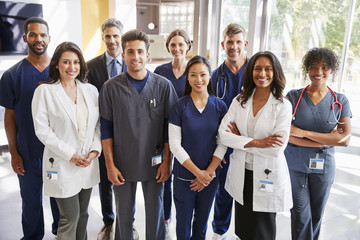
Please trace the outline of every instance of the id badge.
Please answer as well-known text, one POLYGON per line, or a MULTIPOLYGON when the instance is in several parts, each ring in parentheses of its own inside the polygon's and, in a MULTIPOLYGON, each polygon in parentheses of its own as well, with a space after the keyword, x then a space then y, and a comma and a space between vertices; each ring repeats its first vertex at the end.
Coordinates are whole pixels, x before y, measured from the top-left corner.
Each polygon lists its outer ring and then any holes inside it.
POLYGON ((57 181, 58 179, 58 172, 53 170, 49 171, 47 171, 46 174, 46 178, 51 181, 57 181))
POLYGON ((161 163, 162 161, 162 157, 161 159, 162 155, 158 155, 153 157, 152 158, 152 166, 155 166, 161 163))
POLYGON ((273 192, 274 190, 274 183, 271 181, 260 180, 259 185, 259 190, 265 192, 273 192))
POLYGON ((322 170, 324 169, 324 159, 320 158, 319 157, 317 153, 315 158, 310 158, 309 167, 309 169, 313 169, 322 170))

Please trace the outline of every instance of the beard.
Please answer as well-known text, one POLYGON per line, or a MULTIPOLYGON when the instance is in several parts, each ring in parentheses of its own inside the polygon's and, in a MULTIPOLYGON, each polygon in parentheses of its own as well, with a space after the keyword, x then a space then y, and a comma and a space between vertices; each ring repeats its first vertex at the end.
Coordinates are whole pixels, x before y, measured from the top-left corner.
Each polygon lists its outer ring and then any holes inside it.
MULTIPOLYGON (((47 45, 41 43, 39 43, 43 46, 43 49, 40 51, 33 47, 34 46, 30 44, 28 43, 27 42, 28 47, 30 50, 32 52, 37 55, 41 56, 42 55, 46 52, 47 48, 47 45)), ((35 45, 36 44, 40 44, 38 43, 33 44, 35 45)))

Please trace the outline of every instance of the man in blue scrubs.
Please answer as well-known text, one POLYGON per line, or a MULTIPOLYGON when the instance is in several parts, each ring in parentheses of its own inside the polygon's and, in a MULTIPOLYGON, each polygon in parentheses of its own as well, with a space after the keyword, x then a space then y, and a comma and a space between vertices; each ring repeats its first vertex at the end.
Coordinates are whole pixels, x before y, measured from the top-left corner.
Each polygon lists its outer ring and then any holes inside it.
POLYGON ((122 57, 127 66, 127 71, 105 82, 99 96, 99 101, 101 120, 101 132, 102 144, 105 157, 108 177, 113 184, 117 212, 116 216, 115 239, 132 239, 133 216, 137 183, 141 182, 145 201, 146 223, 146 240, 165 240, 165 224, 163 210, 163 183, 170 175, 171 158, 167 136, 167 121, 170 109, 177 99, 176 93, 170 81, 163 77, 146 70, 145 65, 149 57, 148 51, 150 43, 148 36, 140 30, 131 30, 123 35, 121 40, 123 50, 122 57))
MULTIPOLYGON (((44 147, 35 135, 31 111, 31 104, 33 93, 39 82, 48 80, 48 66, 50 62, 50 58, 47 54, 47 47, 50 40, 49 31, 47 22, 40 18, 30 18, 25 21, 23 40, 28 44, 28 56, 9 69, 3 75, 0 82, 0 105, 5 108, 4 120, 9 149, 11 156, 11 164, 14 172, 18 174, 22 204, 22 226, 24 235, 22 239, 42 239, 44 235, 44 223, 42 203, 42 159, 44 147)), ((52 232, 56 235, 59 216, 59 211, 55 201, 52 197, 50 200, 54 221, 52 225, 52 232)))
MULTIPOLYGON (((121 37, 123 30, 123 25, 119 20, 112 18, 107 18, 101 26, 102 34, 102 39, 106 46, 106 52, 94 58, 87 62, 89 72, 87 78, 88 78, 88 82, 96 86, 99 92, 100 92, 102 86, 108 79, 118 75, 126 70, 126 65, 123 61, 121 55, 122 51, 121 42, 121 37)), ((114 221, 112 185, 108 179, 104 156, 102 152, 99 158, 100 175, 99 192, 104 225, 98 235, 98 240, 110 240, 110 235, 114 221)), ((134 234, 134 240, 138 240, 138 233, 134 234)))
MULTIPOLYGON (((229 109, 232 100, 241 92, 243 73, 248 60, 245 54, 245 50, 244 50, 248 43, 246 40, 246 33, 244 28, 238 24, 231 23, 223 30, 223 39, 221 45, 226 54, 226 59, 218 68, 214 70, 211 79, 215 90, 216 96, 224 101, 229 109)), ((225 162, 222 163, 222 168, 218 168, 217 175, 219 179, 219 188, 216 195, 214 207, 214 218, 212 224, 214 234, 212 238, 213 240, 220 239, 225 239, 230 223, 232 210, 233 200, 224 188, 227 173, 229 166, 229 156, 233 150, 228 148, 228 150, 225 156, 225 162)))

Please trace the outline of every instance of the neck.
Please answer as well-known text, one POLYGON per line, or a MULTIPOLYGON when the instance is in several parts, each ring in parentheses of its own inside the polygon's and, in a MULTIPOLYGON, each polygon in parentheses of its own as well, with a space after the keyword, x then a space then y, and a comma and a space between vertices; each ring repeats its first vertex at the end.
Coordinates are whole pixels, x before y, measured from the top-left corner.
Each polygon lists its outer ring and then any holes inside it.
POLYGON ((241 68, 245 63, 246 61, 246 56, 242 56, 236 61, 232 61, 227 58, 226 57, 225 63, 228 68, 234 73, 236 74, 241 68))
POLYGON ((107 51, 107 52, 112 58, 116 58, 122 53, 120 52, 115 54, 111 54, 111 53, 107 51))
POLYGON ((207 100, 209 95, 207 91, 204 91, 200 93, 199 92, 191 91, 190 95, 193 100, 197 100, 199 101, 203 100, 207 100))
POLYGON ((28 54, 26 58, 28 61, 38 69, 42 71, 45 68, 50 64, 50 57, 45 53, 41 55, 37 55, 33 53, 29 50, 28 54))
POLYGON ((60 79, 61 84, 63 87, 64 88, 71 88, 76 87, 76 80, 72 79, 60 79))
POLYGON ((133 78, 137 80, 141 80, 145 78, 147 74, 147 71, 145 67, 144 69, 143 69, 139 71, 130 71, 132 70, 128 71, 130 70, 127 71, 129 75, 133 78))
POLYGON ((185 58, 174 58, 172 61, 172 67, 175 69, 181 69, 186 67, 186 63, 185 58))
POLYGON ((255 91, 253 99, 261 100, 262 99, 268 99, 271 92, 270 93, 270 88, 255 88, 255 91))
POLYGON ((328 91, 326 83, 319 84, 315 84, 311 82, 308 88, 307 89, 308 92, 326 92, 328 91))

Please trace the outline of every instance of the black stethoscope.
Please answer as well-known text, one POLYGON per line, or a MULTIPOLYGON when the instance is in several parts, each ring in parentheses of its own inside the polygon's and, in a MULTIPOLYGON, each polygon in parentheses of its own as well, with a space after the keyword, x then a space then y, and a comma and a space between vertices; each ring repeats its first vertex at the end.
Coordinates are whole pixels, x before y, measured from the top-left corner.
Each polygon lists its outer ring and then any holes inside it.
MULTIPOLYGON (((331 88, 327 86, 328 89, 330 90, 334 97, 334 101, 331 105, 331 107, 334 119, 337 121, 335 122, 327 121, 328 123, 333 124, 345 124, 345 122, 339 122, 341 114, 342 108, 342 106, 340 102, 338 102, 336 94, 335 94, 331 88), (339 115, 337 119, 334 110, 334 106, 337 104, 339 107, 339 115)), ((303 95, 305 91, 310 85, 307 85, 303 90, 300 95, 298 100, 295 106, 292 117, 292 120, 295 120, 295 116, 298 106, 303 95)))
POLYGON ((222 99, 226 98, 225 97, 227 84, 228 83, 228 79, 226 75, 225 73, 224 75, 224 70, 225 60, 221 65, 220 70, 220 74, 217 79, 216 88, 215 93, 217 98, 222 99), (220 94, 220 90, 219 87, 222 85, 223 87, 223 92, 224 93, 220 94))

